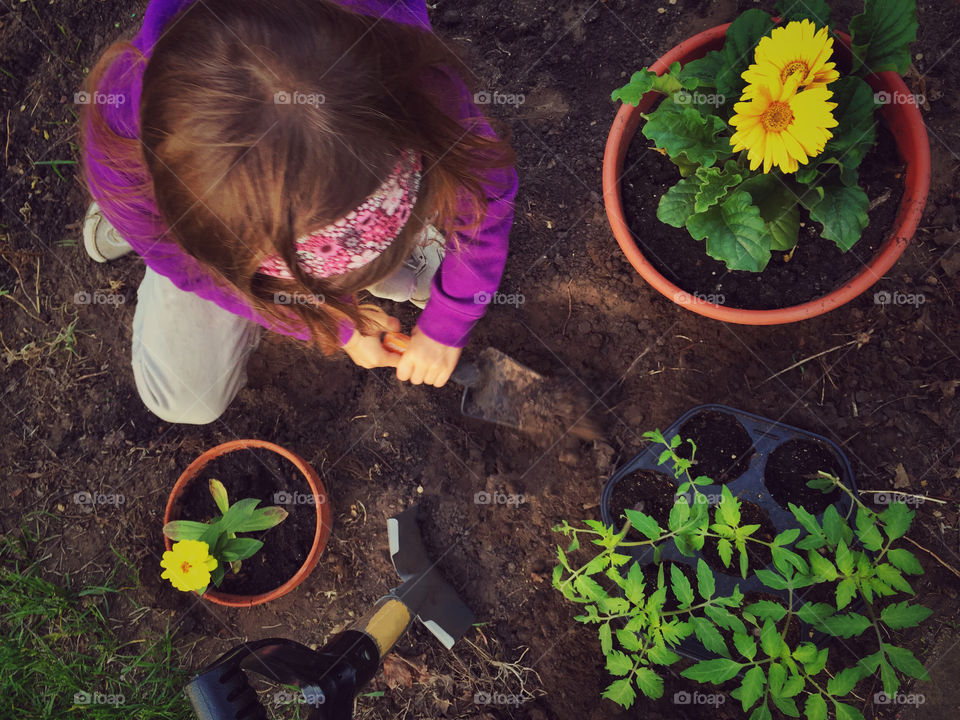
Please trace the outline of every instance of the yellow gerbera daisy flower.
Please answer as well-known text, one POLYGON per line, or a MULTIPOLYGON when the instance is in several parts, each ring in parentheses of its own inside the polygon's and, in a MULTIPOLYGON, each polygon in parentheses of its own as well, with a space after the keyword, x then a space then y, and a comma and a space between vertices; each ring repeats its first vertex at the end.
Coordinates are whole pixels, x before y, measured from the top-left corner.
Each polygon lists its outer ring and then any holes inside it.
POLYGON ((204 589, 210 582, 212 570, 216 569, 218 561, 209 554, 209 547, 207 543, 195 540, 183 540, 173 544, 172 549, 163 553, 161 566, 165 569, 161 577, 170 581, 176 589, 187 592, 204 589))
POLYGON ((827 128, 835 127, 838 123, 831 114, 837 103, 827 102, 833 93, 822 86, 796 93, 798 78, 795 76, 784 85, 771 88, 766 85, 749 86, 738 103, 734 106, 735 114, 729 122, 737 129, 730 141, 735 153, 747 148, 751 171, 762 165, 765 174, 775 165, 784 172, 795 172, 800 164, 806 164, 809 158, 820 154, 833 134, 827 128))
POLYGON ((835 63, 829 61, 832 55, 833 41, 826 26, 817 31, 814 22, 806 20, 791 22, 783 27, 776 28, 767 36, 761 39, 755 49, 754 63, 741 76, 749 84, 775 86, 785 84, 789 78, 799 78, 799 87, 809 89, 823 87, 839 78, 835 63))

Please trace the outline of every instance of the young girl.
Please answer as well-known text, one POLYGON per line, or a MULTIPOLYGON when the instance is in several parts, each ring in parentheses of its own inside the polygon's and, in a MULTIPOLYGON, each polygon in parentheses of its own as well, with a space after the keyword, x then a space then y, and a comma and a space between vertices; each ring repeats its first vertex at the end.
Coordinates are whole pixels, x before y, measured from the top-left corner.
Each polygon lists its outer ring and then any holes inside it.
POLYGON ((133 323, 133 367, 137 389, 150 410, 169 422, 206 423, 218 418, 245 381, 246 356, 259 340, 260 325, 310 342, 326 354, 341 348, 361 367, 396 366, 399 380, 443 386, 501 279, 517 181, 509 147, 493 133, 458 76, 459 61, 430 30, 424 0, 151 0, 136 39, 110 47, 89 76, 82 125, 84 172, 94 200, 84 225, 85 245, 92 258, 104 262, 134 249, 147 263, 133 323), (399 329, 399 320, 356 299, 363 288, 381 297, 415 302, 423 308, 403 356, 382 349, 381 333, 399 329))

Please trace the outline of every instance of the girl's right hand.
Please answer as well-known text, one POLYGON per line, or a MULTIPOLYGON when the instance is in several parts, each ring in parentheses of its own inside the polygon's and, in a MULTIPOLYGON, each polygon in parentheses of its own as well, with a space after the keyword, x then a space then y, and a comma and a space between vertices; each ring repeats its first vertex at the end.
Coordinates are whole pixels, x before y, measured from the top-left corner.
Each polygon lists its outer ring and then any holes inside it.
MULTIPOLYGON (((382 333, 365 336, 355 330, 349 341, 342 348, 356 365, 367 369, 381 367, 396 367, 403 356, 384 349, 382 345, 382 333)), ((401 324, 398 319, 379 309, 371 313, 371 319, 378 322, 392 332, 400 332, 401 324)))

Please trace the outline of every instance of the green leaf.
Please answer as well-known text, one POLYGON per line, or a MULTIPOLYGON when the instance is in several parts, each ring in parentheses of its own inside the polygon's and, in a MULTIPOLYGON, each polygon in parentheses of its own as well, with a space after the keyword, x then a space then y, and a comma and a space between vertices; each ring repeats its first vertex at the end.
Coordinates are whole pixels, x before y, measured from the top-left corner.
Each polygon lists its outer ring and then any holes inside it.
POLYGON ((695 199, 699 191, 700 181, 695 177, 688 177, 681 180, 667 191, 661 198, 658 205, 657 216, 660 221, 677 228, 683 228, 687 220, 694 212, 695 199))
POLYGON ((858 613, 849 613, 845 614, 837 614, 824 619, 815 626, 824 632, 833 636, 847 638, 856 636, 862 634, 871 624, 868 618, 858 613))
POLYGON ((713 572, 702 557, 698 558, 696 574, 699 594, 705 600, 712 598, 715 592, 715 578, 713 572))
POLYGON ((624 708, 629 708, 634 702, 636 695, 631 678, 624 678, 613 682, 603 693, 602 697, 609 699, 624 708))
POLYGON ((912 627, 916 626, 925 620, 932 614, 932 610, 920 605, 910 605, 907 600, 902 602, 892 604, 884 608, 881 612, 881 619, 886 625, 892 629, 899 629, 912 627))
POLYGON ((670 568, 671 580, 672 589, 680 604, 681 608, 689 607, 693 602, 694 594, 691 585, 689 581, 676 564, 672 564, 670 568))
POLYGON ((854 557, 853 553, 849 548, 845 541, 841 539, 838 544, 836 552, 836 564, 838 569, 841 574, 848 575, 853 572, 854 562, 854 557))
POLYGON ((655 646, 648 651, 646 656, 652 663, 662 665, 669 665, 678 661, 682 658, 677 654, 663 646, 655 646))
MULTIPOLYGON (((670 94, 682 89, 684 85, 673 75, 674 69, 680 70, 680 63, 675 63, 671 67, 669 72, 659 76, 647 68, 633 73, 628 83, 612 92, 611 97, 613 101, 620 100, 627 104, 636 106, 647 92, 653 91, 670 94)), ((689 75, 683 80, 690 82, 689 75)))
POLYGON ((615 634, 620 645, 630 652, 635 652, 639 650, 641 646, 640 640, 635 632, 633 632, 623 629, 617 629, 615 634))
POLYGON ((864 157, 874 145, 876 137, 876 126, 875 113, 876 103, 873 89, 861 78, 854 76, 844 76, 830 84, 829 89, 834 93, 830 101, 838 104, 832 113, 838 125, 832 129, 833 136, 827 143, 820 158, 832 157, 845 168, 855 169, 859 167, 864 157))
POLYGON ((625 595, 631 602, 639 604, 643 601, 645 593, 645 585, 641 567, 638 562, 633 562, 628 571, 624 588, 625 595))
POLYGON ((690 516, 690 507, 685 497, 680 497, 675 502, 668 516, 668 525, 670 530, 675 532, 682 529, 684 525, 690 516))
POLYGON ((734 633, 733 638, 734 645, 738 652, 749 660, 753 660, 756 655, 757 649, 756 643, 751 636, 745 633, 734 633))
POLYGON ((739 618, 722 607, 712 605, 708 605, 702 609, 706 615, 718 626, 732 631, 736 633, 747 633, 744 623, 739 618))
POLYGON ((718 554, 725 567, 729 568, 732 557, 732 553, 733 547, 730 541, 725 539, 719 539, 717 546, 718 554))
POLYGON ((740 508, 741 504, 739 500, 735 498, 729 488, 724 485, 721 489, 721 499, 717 506, 716 513, 720 521, 728 526, 735 527, 739 525, 741 518, 740 508))
POLYGON ((689 622, 674 620, 661 625, 660 630, 665 642, 675 646, 693 632, 693 629, 689 622))
POLYGON ((879 515, 884 527, 884 532, 891 541, 899 538, 906 534, 913 520, 915 513, 902 502, 895 502, 879 515))
POLYGON ((584 597, 594 601, 609 598, 608 594, 601 585, 591 578, 583 575, 578 575, 574 580, 574 587, 584 597))
POLYGON ((909 676, 918 679, 926 681, 930 680, 927 670, 924 667, 908 649, 884 643, 882 647, 886 653, 891 663, 899 670, 909 676))
POLYGON ((770 690, 772 695, 780 695, 786 678, 786 669, 782 664, 775 662, 770 664, 768 670, 769 684, 770 690))
POLYGON ((823 515, 823 531, 830 543, 837 546, 841 540, 849 540, 852 534, 848 527, 839 514, 836 507, 832 505, 827 507, 823 515))
POLYGON ((624 676, 629 674, 633 669, 633 663, 630 657, 618 650, 610 650, 606 655, 606 669, 612 674, 616 676, 624 676))
POLYGON ((725 263, 729 270, 743 270, 758 272, 764 269, 770 260, 770 240, 759 210, 753 203, 749 193, 738 190, 730 195, 720 204, 711 208, 706 212, 694 214, 688 220, 686 226, 691 235, 698 240, 705 240, 707 253, 712 257, 725 263))
POLYGON ((235 532, 250 532, 267 530, 272 528, 285 520, 288 516, 288 511, 283 508, 275 506, 257 509, 247 518, 235 532))
POLYGON ((798 506, 790 502, 788 506, 794 516, 804 529, 813 536, 820 537, 825 537, 823 532, 815 517, 804 508, 798 506))
POLYGON ((834 609, 831 605, 825 603, 816 603, 806 602, 796 613, 798 618, 808 624, 815 625, 836 613, 834 609))
POLYGON ((854 17, 850 22, 851 48, 854 60, 853 71, 858 71, 862 65, 867 73, 894 71, 901 75, 906 73, 911 63, 910 46, 916 39, 918 27, 915 0, 865 0, 864 12, 854 17))
POLYGON ((646 697, 654 699, 658 699, 662 697, 663 693, 663 679, 652 670, 648 668, 638 668, 634 677, 638 686, 646 697))
POLYGON ((786 715, 792 717, 799 717, 799 711, 794 700, 791 698, 780 696, 782 695, 771 694, 771 697, 777 707, 786 715))
POLYGON ((851 692, 859 681, 869 673, 866 669, 860 666, 855 666, 842 670, 833 677, 828 680, 827 686, 827 690, 831 695, 838 696, 844 696, 851 692))
POLYGON ((883 543, 883 539, 876 524, 876 516, 870 511, 859 505, 856 517, 856 533, 862 544, 867 550, 876 551, 882 547, 883 543))
POLYGON ((814 550, 807 551, 811 571, 818 579, 829 582, 836 580, 838 576, 838 572, 833 563, 814 550))
POLYGON ((763 694, 765 679, 763 670, 758 666, 754 666, 744 674, 743 682, 740 687, 739 699, 744 712, 750 709, 760 698, 763 694))
POLYGON ((836 604, 838 611, 847 606, 856 594, 857 588, 855 578, 845 578, 836 586, 836 604))
POLYGON ((769 14, 756 8, 751 8, 739 15, 727 29, 725 42, 721 52, 720 64, 716 77, 717 92, 733 99, 739 98, 745 83, 741 76, 754 59, 754 49, 761 38, 772 30, 774 26, 769 14))
POLYGON ((764 701, 764 703, 757 707, 751 714, 749 720, 771 720, 772 716, 769 708, 764 701))
POLYGON ((774 537, 773 544, 779 546, 786 546, 796 541, 800 534, 801 530, 798 528, 792 528, 779 533, 779 534, 774 537))
POLYGON ((755 574, 758 579, 765 585, 773 589, 786 589, 787 583, 785 579, 771 571, 764 569, 758 569, 755 574))
POLYGON ((908 574, 923 574, 923 567, 912 553, 906 549, 898 548, 888 550, 887 558, 891 563, 902 571, 908 574))
POLYGON ((769 657, 779 657, 781 648, 783 642, 778 631, 775 623, 770 620, 766 620, 761 628, 760 639, 760 645, 764 652, 769 657))
POLYGON ((601 650, 604 655, 609 655, 612 650, 612 631, 609 622, 601 625, 598 632, 601 645, 601 650))
POLYGON ((199 540, 202 535, 210 528, 210 524, 192 521, 181 520, 168 522, 163 528, 163 534, 170 539, 174 541, 187 540, 199 540))
POLYGON ((726 133, 728 127, 725 121, 716 115, 705 116, 693 107, 676 103, 671 98, 667 98, 652 112, 646 115, 646 121, 642 129, 642 134, 655 143, 656 147, 661 148, 672 158, 683 154, 687 161, 709 167, 722 157, 729 157, 733 152, 726 133))
POLYGON ((740 183, 743 176, 737 171, 738 167, 734 161, 728 161, 722 170, 716 167, 699 167, 694 175, 699 182, 699 189, 695 197, 694 212, 704 212, 718 202, 727 195, 728 189, 740 183))
POLYGON ((848 704, 834 701, 834 708, 837 720, 864 720, 864 717, 860 711, 855 707, 848 704))
POLYGON ((796 246, 799 236, 799 208, 797 199, 785 180, 774 174, 762 174, 748 178, 737 188, 749 193, 754 203, 758 208, 762 219, 770 236, 771 249, 786 252, 796 246))
POLYGON ((825 0, 779 0, 775 6, 774 14, 780 17, 782 24, 807 19, 812 21, 819 27, 830 26, 830 9, 825 0))
POLYGON ((884 693, 888 697, 895 697, 900 686, 900 682, 893 668, 885 658, 881 656, 879 665, 881 677, 881 682, 883 687, 884 693))
POLYGON ((768 600, 760 600, 745 607, 744 609, 759 618, 772 620, 776 622, 780 620, 785 616, 787 611, 785 607, 778 603, 768 600))
POLYGON ((818 648, 812 643, 803 643, 792 651, 792 657, 805 665, 815 660, 818 654, 818 648))
POLYGON ((693 616, 689 619, 693 626, 695 635, 702 645, 709 651, 725 657, 729 657, 730 653, 720 633, 711 621, 703 617, 693 616))
POLYGON ((840 185, 825 185, 813 188, 813 192, 806 195, 802 198, 803 204, 809 209, 811 219, 823 226, 821 233, 822 237, 833 241, 843 253, 848 251, 860 238, 869 221, 868 213, 869 199, 864 191, 859 186, 851 187, 840 185))
POLYGON ((881 563, 874 568, 878 578, 892 588, 912 595, 915 594, 912 588, 898 569, 887 563, 881 563))
POLYGON ((811 694, 807 699, 804 710, 806 720, 827 720, 827 706, 825 701, 821 695, 817 694, 811 694))
POLYGON ((720 658, 711 660, 701 661, 681 672, 681 676, 702 683, 709 682, 715 684, 720 684, 736 676, 742 668, 744 664, 725 658, 720 658))
POLYGON ((238 501, 230 507, 219 521, 222 533, 232 533, 237 531, 252 514, 260 502, 258 499, 249 498, 238 501))
POLYGON ((670 73, 689 90, 698 87, 715 87, 717 72, 723 61, 720 51, 710 51, 705 57, 688 62, 678 71, 670 73))
POLYGON ((225 514, 229 508, 229 504, 227 491, 224 485, 218 480, 211 478, 208 482, 208 488, 221 514, 225 514))
POLYGON ((262 541, 251 538, 234 538, 226 541, 218 557, 226 562, 233 562, 245 560, 257 552, 263 545, 262 541))

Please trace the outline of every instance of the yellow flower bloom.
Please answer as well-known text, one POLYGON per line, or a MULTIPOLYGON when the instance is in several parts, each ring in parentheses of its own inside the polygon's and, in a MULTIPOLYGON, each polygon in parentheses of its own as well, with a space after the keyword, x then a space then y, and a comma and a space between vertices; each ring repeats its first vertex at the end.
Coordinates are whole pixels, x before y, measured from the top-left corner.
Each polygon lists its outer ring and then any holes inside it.
POLYGON ((800 164, 806 164, 809 158, 820 154, 833 134, 828 129, 838 124, 831 113, 837 103, 827 102, 833 94, 823 86, 797 92, 798 77, 794 76, 784 85, 773 88, 766 85, 749 86, 738 103, 734 106, 735 114, 729 123, 737 129, 730 141, 735 153, 747 148, 751 171, 762 165, 765 174, 775 165, 784 172, 795 172, 800 164))
POLYGON ((212 570, 216 569, 218 561, 209 554, 209 547, 207 543, 195 540, 183 540, 173 544, 172 549, 163 553, 161 566, 165 569, 161 577, 170 581, 176 589, 187 592, 204 589, 210 582, 212 570))
POLYGON ((767 36, 761 39, 755 49, 754 63, 741 76, 751 86, 765 85, 775 87, 787 83, 788 78, 799 78, 799 87, 809 89, 823 87, 839 78, 839 73, 835 68, 835 63, 829 61, 832 55, 833 41, 825 27, 817 31, 814 22, 805 19, 776 28, 767 36))

